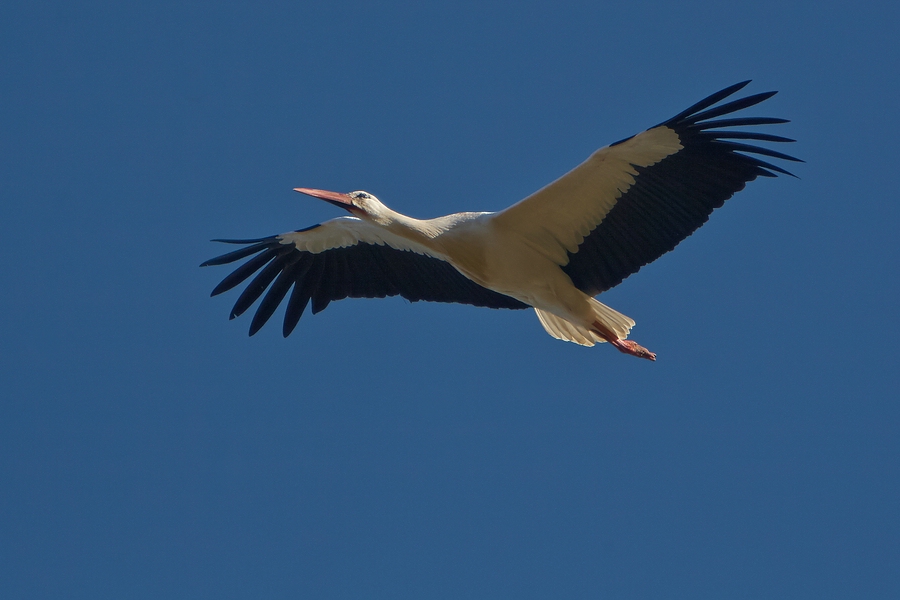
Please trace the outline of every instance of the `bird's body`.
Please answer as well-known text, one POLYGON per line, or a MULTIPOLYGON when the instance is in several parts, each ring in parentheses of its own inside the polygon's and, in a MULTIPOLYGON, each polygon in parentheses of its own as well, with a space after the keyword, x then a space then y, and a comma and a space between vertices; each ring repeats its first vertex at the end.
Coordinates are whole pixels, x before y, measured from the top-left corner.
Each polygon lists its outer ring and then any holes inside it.
POLYGON ((626 338, 635 322, 593 298, 669 250, 706 221, 710 213, 753 178, 788 172, 743 152, 797 160, 769 149, 725 140, 750 139, 778 142, 791 140, 766 134, 716 130, 733 126, 773 124, 787 121, 769 118, 708 120, 759 103, 775 93, 757 94, 701 112, 744 86, 746 81, 716 93, 660 125, 598 151, 569 173, 504 211, 493 213, 459 213, 422 221, 397 213, 366 192, 339 193, 305 188, 295 189, 347 209, 351 214, 306 229, 254 240, 219 240, 247 246, 209 261, 204 265, 225 264, 256 255, 221 282, 212 295, 232 289, 260 270, 238 299, 231 316, 241 315, 268 289, 250 326, 252 336, 270 317, 289 291, 283 331, 285 337, 293 330, 308 302, 315 314, 337 298, 400 295, 412 301, 425 300, 464 303, 495 308, 534 308, 545 330, 554 337, 588 346, 608 340, 622 352, 654 360, 656 355, 626 338))

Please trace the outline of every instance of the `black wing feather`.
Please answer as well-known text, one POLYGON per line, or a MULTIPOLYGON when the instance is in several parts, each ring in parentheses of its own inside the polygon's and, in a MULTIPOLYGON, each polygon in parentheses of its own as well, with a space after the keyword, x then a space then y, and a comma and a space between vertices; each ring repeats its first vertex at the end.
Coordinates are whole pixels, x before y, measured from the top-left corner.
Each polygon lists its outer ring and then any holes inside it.
POLYGON ((274 258, 278 253, 279 248, 275 247, 268 247, 266 250, 251 260, 245 263, 220 282, 211 292, 211 296, 216 296, 235 287, 240 284, 274 258))
POLYGON ((649 167, 636 167, 635 183, 623 193, 601 223, 587 235, 577 251, 569 254, 569 262, 563 268, 578 288, 593 296, 615 286, 628 276, 673 248, 708 220, 710 214, 749 182, 760 176, 775 177, 777 173, 794 176, 789 171, 745 153, 801 162, 798 158, 758 146, 725 140, 756 140, 770 142, 792 142, 789 138, 760 133, 723 130, 729 127, 788 123, 785 119, 766 117, 745 117, 711 120, 755 105, 773 96, 775 91, 756 94, 713 107, 717 103, 741 89, 749 82, 741 82, 710 96, 658 126, 671 128, 680 138, 682 149, 649 167))
POLYGON ((284 253, 279 252, 273 260, 267 264, 247 286, 238 298, 232 310, 230 317, 232 319, 244 313, 263 293, 277 276, 285 268, 284 253))
POLYGON ((310 269, 313 263, 312 255, 303 255, 294 270, 294 285, 285 312, 283 327, 283 336, 286 337, 291 333, 298 323, 309 301, 309 296, 305 294, 302 288, 302 282, 306 274, 310 269))
POLYGON ((775 95, 778 92, 772 91, 763 93, 756 94, 727 103, 692 116, 691 119, 696 122, 703 121, 742 110, 758 104, 775 95))
POLYGON ((250 325, 250 335, 254 335, 271 317, 290 291, 285 311, 282 333, 286 337, 294 330, 307 306, 311 302, 313 314, 323 311, 330 302, 350 297, 369 298, 399 295, 412 302, 419 301, 454 302, 494 308, 522 309, 529 306, 515 299, 482 287, 461 274, 450 264, 438 259, 385 246, 362 243, 348 247, 331 249, 315 254, 298 250, 291 244, 282 244, 277 236, 245 241, 251 245, 207 261, 200 266, 228 264, 258 253, 228 276, 214 289, 213 295, 232 289, 258 272, 238 298, 231 313, 231 318, 241 315, 268 290, 259 305, 250 325))
POLYGON ((263 298, 251 322, 250 331, 251 336, 255 334, 270 318, 284 298, 296 280, 294 272, 300 257, 295 256, 293 261, 284 268, 278 275, 263 298))
POLYGON ((747 117, 745 118, 722 119, 711 123, 704 124, 703 129, 707 130, 709 129, 742 126, 752 126, 761 125, 782 124, 789 123, 790 120, 781 118, 761 117, 747 117))
MULTIPOLYGON (((237 261, 257 253, 270 247, 270 243, 263 242, 253 244, 206 261, 200 265, 201 267, 210 266, 215 266, 227 264, 237 261)), ((223 240, 213 240, 216 241, 225 241, 223 240)))
POLYGON ((752 80, 746 80, 723 89, 709 96, 689 107, 677 115, 671 118, 670 121, 680 121, 692 115, 696 114, 741 90, 749 84, 752 80))
MULTIPOLYGON (((786 137, 769 134, 753 132, 719 132, 712 134, 700 134, 711 139, 749 139, 761 141, 780 142, 795 142, 796 140, 786 137)), ((792 158, 791 160, 797 160, 792 158)))

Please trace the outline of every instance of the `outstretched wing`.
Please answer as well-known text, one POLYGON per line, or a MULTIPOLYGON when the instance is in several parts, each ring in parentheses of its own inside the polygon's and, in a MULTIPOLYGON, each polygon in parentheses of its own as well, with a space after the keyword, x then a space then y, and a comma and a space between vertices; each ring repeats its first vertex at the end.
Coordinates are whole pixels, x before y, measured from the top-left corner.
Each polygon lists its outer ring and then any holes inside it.
POLYGON ((258 272, 238 298, 231 312, 230 319, 243 314, 268 289, 251 322, 249 335, 254 335, 268 320, 290 291, 283 324, 283 334, 286 338, 295 328, 307 305, 311 302, 313 314, 321 311, 332 301, 350 297, 369 298, 399 295, 413 302, 418 300, 461 303, 494 308, 528 308, 520 301, 487 289, 468 279, 440 257, 428 253, 427 249, 384 231, 354 217, 342 217, 302 230, 254 240, 213 240, 246 246, 205 262, 200 266, 222 265, 253 257, 227 276, 212 292, 214 296, 236 287, 258 272))
POLYGON ((596 151, 589 159, 559 179, 494 217, 498 225, 516 231, 543 249, 564 269, 578 288, 592 296, 601 293, 670 250, 706 222, 711 212, 756 177, 792 173, 747 153, 794 161, 800 160, 769 149, 732 140, 756 140, 770 142, 791 142, 795 140, 763 133, 734 131, 730 127, 786 123, 785 119, 757 117, 714 119, 753 106, 773 96, 776 92, 757 93, 713 108, 709 108, 749 84, 748 80, 715 93, 672 118, 637 135, 596 151))

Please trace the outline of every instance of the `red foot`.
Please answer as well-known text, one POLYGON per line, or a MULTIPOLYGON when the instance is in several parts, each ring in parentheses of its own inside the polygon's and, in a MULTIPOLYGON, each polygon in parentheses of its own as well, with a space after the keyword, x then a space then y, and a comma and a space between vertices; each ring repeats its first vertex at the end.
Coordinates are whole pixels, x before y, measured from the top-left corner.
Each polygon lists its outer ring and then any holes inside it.
POLYGON ((620 352, 654 361, 656 360, 656 354, 650 351, 636 343, 629 340, 615 339, 610 341, 611 344, 617 348, 620 352))

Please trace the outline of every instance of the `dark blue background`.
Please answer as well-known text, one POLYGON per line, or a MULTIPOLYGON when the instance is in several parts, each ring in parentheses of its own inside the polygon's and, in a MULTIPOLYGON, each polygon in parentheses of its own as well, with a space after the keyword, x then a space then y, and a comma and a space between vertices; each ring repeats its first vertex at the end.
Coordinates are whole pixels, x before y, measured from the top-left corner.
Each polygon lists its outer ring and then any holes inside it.
POLYGON ((0 594, 5 598, 900 598, 900 463, 897 342, 900 307, 897 180, 900 89, 897 3, 522 3, 454 3, 438 8, 409 3, 4 3, 0 11, 0 340, 0 594), (277 324, 248 339, 249 318, 226 320, 235 295, 207 298, 225 271, 196 265, 223 250, 209 238, 265 236, 335 217, 339 210, 290 191, 295 186, 372 191, 391 207, 416 217, 503 208, 559 176, 601 146, 660 122, 715 90, 754 77, 748 92, 782 90, 753 114, 792 118, 772 131, 799 139, 788 151, 807 160, 791 178, 754 182, 677 249, 602 298, 637 321, 634 338, 659 354, 657 364, 622 356, 606 345, 588 349, 547 337, 533 314, 389 300, 336 302, 283 341, 277 324))

